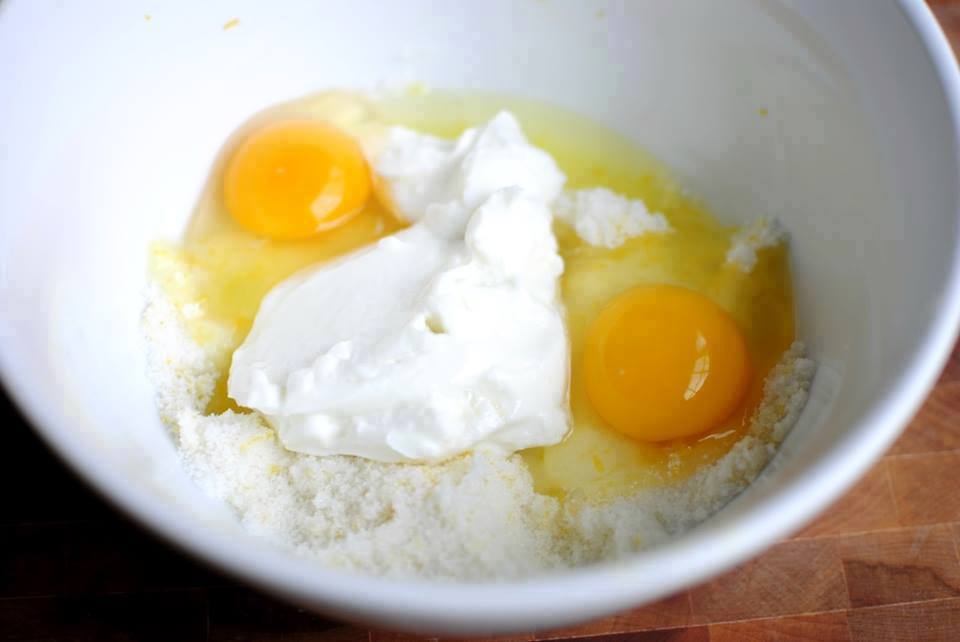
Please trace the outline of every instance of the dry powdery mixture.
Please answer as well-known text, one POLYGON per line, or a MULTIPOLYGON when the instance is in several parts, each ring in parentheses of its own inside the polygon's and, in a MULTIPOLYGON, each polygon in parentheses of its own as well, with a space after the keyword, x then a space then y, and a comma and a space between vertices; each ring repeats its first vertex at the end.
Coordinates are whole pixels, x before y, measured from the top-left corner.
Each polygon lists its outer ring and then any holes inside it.
MULTIPOLYGON (((561 499, 537 493, 523 457, 471 452, 439 464, 391 464, 349 456, 314 456, 288 451, 260 413, 207 414, 227 348, 215 341, 198 344, 187 330, 186 317, 202 314, 202 304, 175 306, 160 285, 151 286, 143 319, 151 378, 156 387, 160 416, 171 429, 189 473, 206 493, 230 506, 248 532, 292 549, 327 566, 380 575, 459 579, 504 579, 625 556, 679 534, 707 518, 753 481, 773 455, 805 404, 815 367, 795 342, 766 378, 763 397, 746 434, 727 454, 681 482, 640 490, 636 494, 602 502, 572 493, 561 499)), ((781 231, 762 222, 735 237, 726 259, 747 272, 754 266, 757 249, 776 242, 781 231)), ((176 280, 179 267, 171 263, 164 270, 176 280)))
POLYGON ((173 433, 189 473, 206 493, 229 504, 248 531, 299 551, 330 566, 383 575, 484 579, 516 577, 547 570, 624 556, 682 532, 708 517, 748 485, 766 464, 804 406, 814 367, 797 342, 767 378, 764 399, 752 422, 751 432, 720 460, 676 486, 647 490, 634 496, 595 506, 588 498, 567 497, 564 502, 537 493, 520 455, 503 458, 475 452, 438 465, 386 464, 354 457, 302 455, 286 450, 260 415, 228 411, 220 415, 203 414, 219 375, 210 354, 195 343, 185 329, 181 315, 159 288, 152 288, 144 315, 144 327, 150 346, 151 377, 157 386, 160 417, 175 429, 173 433))

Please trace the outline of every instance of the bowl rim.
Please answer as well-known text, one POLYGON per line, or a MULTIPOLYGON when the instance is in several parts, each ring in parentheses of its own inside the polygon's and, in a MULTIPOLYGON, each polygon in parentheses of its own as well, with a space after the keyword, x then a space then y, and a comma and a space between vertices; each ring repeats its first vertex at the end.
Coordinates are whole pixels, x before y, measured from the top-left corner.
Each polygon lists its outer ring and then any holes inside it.
MULTIPOLYGON (((960 225, 942 294, 919 346, 891 387, 891 394, 867 413, 835 447, 772 497, 764 499, 734 524, 723 524, 708 535, 692 533, 641 556, 511 582, 451 583, 422 580, 400 580, 357 575, 306 564, 278 551, 250 546, 250 539, 208 529, 171 506, 155 504, 146 490, 128 483, 118 471, 103 466, 70 429, 70 417, 48 407, 39 394, 17 381, 11 360, 0 342, 0 382, 11 400, 54 454, 109 503, 170 545, 225 572, 289 600, 337 617, 412 631, 438 633, 504 633, 565 625, 601 616, 662 598, 731 569, 798 529, 846 492, 893 442, 919 408, 938 377, 956 341, 960 322, 960 225), (714 554, 718 547, 726 551, 722 557, 714 554)), ((929 56, 948 107, 954 158, 960 158, 960 75, 954 53, 934 15, 923 0, 897 0, 900 7, 929 56)), ((956 183, 956 203, 960 204, 960 182, 956 183)))

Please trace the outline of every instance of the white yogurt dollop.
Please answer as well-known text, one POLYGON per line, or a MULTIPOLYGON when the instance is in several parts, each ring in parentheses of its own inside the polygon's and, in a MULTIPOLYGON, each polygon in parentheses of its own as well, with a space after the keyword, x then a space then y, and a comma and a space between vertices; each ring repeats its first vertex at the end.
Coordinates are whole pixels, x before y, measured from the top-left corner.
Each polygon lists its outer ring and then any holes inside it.
POLYGON ((528 143, 514 117, 502 112, 484 126, 470 130, 451 142, 399 128, 392 129, 379 156, 371 160, 382 190, 402 215, 415 222, 412 226, 342 259, 301 272, 276 286, 263 301, 250 334, 234 354, 228 384, 229 396, 266 416, 288 449, 317 455, 348 454, 383 461, 439 461, 472 449, 487 448, 507 453, 560 441, 568 430, 566 403, 568 350, 557 284, 564 265, 558 254, 548 205, 558 197, 566 179, 549 155, 528 143))

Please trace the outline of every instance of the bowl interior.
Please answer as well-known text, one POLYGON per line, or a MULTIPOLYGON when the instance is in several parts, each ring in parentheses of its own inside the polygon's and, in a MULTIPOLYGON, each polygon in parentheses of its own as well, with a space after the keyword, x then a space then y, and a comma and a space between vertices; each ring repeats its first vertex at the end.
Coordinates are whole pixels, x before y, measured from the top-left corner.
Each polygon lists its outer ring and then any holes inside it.
POLYGON ((768 0, 588 2, 492 0, 484 3, 406 2, 257 2, 63 3, 52 0, 7 0, 0 7, 0 227, 0 363, 6 385, 56 449, 98 488, 154 528, 195 553, 311 606, 404 627, 475 631, 555 625, 653 599, 735 563, 802 522, 845 488, 887 445, 920 400, 954 334, 957 193, 952 61, 922 2, 820 2, 768 0), (735 222, 772 215, 784 222, 791 236, 801 336, 820 366, 808 408, 761 481, 697 532, 632 561, 506 586, 437 586, 351 577, 306 566, 239 533, 227 511, 202 497, 188 480, 156 415, 139 333, 148 246, 153 240, 177 238, 221 142, 247 117, 265 106, 322 88, 379 89, 414 81, 437 87, 494 91, 539 99, 580 112, 629 136, 662 160, 722 218, 735 222))

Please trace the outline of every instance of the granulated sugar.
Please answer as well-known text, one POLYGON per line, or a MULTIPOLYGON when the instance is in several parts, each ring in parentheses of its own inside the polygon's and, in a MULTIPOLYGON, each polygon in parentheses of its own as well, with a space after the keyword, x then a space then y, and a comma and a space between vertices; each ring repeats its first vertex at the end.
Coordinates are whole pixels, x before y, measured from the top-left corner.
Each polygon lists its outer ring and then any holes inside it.
POLYGON ((761 218, 739 231, 731 240, 731 244, 726 256, 726 262, 737 267, 744 273, 749 273, 754 267, 757 262, 757 252, 762 249, 772 247, 781 242, 786 235, 786 231, 780 223, 774 219, 761 218))
POLYGON ((686 530, 715 512, 751 482, 768 461, 804 405, 814 369, 797 342, 765 381, 765 396, 749 432, 727 455, 676 486, 645 490, 633 496, 598 505, 583 497, 563 500, 536 494, 530 474, 519 455, 505 458, 475 452, 439 465, 385 464, 352 457, 315 457, 286 451, 260 416, 229 411, 212 417, 204 414, 217 380, 218 342, 198 345, 186 330, 182 315, 159 287, 151 289, 143 323, 160 417, 170 426, 188 471, 206 493, 229 504, 247 531, 334 567, 381 575, 463 579, 503 579, 628 555, 686 530))
POLYGON ((680 484, 648 490, 602 505, 594 505, 587 501, 567 504, 564 517, 570 542, 566 557, 570 562, 581 563, 619 557, 656 544, 686 531, 715 513, 753 481, 776 452, 776 447, 797 420, 806 402, 815 367, 814 362, 803 357, 804 347, 796 341, 767 377, 764 387, 764 398, 757 410, 749 432, 724 456, 680 484))

